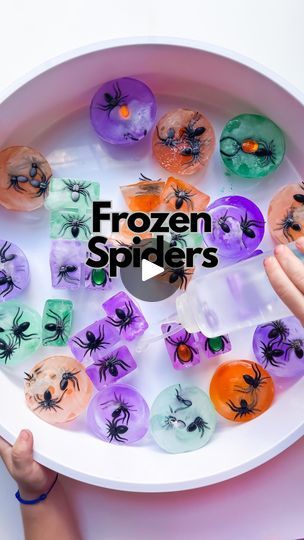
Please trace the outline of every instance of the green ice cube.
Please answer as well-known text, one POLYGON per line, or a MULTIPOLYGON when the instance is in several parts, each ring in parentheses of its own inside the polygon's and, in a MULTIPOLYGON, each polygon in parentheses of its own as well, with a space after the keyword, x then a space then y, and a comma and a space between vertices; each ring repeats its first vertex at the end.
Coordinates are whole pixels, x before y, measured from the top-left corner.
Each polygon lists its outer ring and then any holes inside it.
POLYGON ((83 241, 87 241, 91 235, 91 213, 85 213, 81 212, 77 209, 72 210, 60 210, 51 212, 50 221, 50 236, 54 239, 60 238, 83 241))
POLYGON ((63 299, 50 299, 46 301, 44 308, 42 324, 42 340, 44 346, 65 346, 71 333, 73 304, 72 301, 63 299))
POLYGON ((77 179, 52 178, 50 183, 49 192, 45 202, 46 209, 55 210, 65 209, 69 210, 77 208, 82 212, 86 212, 88 210, 92 210, 92 202, 95 200, 99 200, 100 194, 100 184, 96 182, 77 179))

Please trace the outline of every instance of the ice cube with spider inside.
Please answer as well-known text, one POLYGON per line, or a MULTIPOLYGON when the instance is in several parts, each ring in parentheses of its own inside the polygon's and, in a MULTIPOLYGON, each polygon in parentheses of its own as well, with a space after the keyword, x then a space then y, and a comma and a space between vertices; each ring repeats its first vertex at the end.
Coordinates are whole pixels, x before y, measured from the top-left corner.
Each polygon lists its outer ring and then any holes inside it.
POLYGON ((27 258, 21 249, 16 245, 6 240, 0 240, 0 303, 14 298, 20 295, 28 287, 30 279, 30 271, 27 258))
POLYGON ((79 209, 80 212, 84 213, 88 210, 91 210, 93 201, 99 200, 100 196, 100 184, 97 182, 80 179, 58 178, 53 178, 50 184, 49 192, 45 202, 45 207, 49 210, 60 210, 64 209, 68 210, 79 209))
POLYGON ((74 356, 80 361, 93 360, 97 360, 106 353, 106 351, 115 345, 120 339, 119 333, 117 329, 107 321, 104 317, 103 319, 98 320, 79 331, 69 339, 68 344, 74 356))
POLYGON ((199 352, 200 346, 198 339, 195 334, 191 334, 187 331, 178 323, 172 323, 168 324, 162 324, 161 329, 164 335, 164 339, 167 351, 169 355, 173 368, 177 370, 182 370, 198 364, 200 361, 200 356, 199 352))
POLYGON ((51 212, 50 221, 50 234, 51 238, 55 239, 59 238, 79 240, 85 242, 91 237, 91 226, 92 216, 90 211, 85 212, 76 208, 71 210, 58 210, 51 212))
POLYGON ((130 341, 143 334, 148 327, 148 324, 143 314, 140 309, 131 298, 131 297, 124 292, 119 292, 103 303, 102 306, 107 315, 107 322, 118 330, 120 337, 130 341))
POLYGON ((82 280, 82 264, 85 259, 86 253, 86 249, 85 244, 79 241, 59 240, 53 240, 50 253, 50 264, 52 284, 53 288, 58 289, 67 289, 74 290, 80 288, 82 280))
POLYGON ((136 362, 129 349, 123 345, 123 346, 113 349, 109 352, 98 358, 94 363, 87 367, 86 372, 97 390, 101 390, 103 387, 113 383, 135 370, 137 366, 136 362))
POLYGON ((67 342, 72 329, 73 306, 72 301, 64 299, 48 299, 45 304, 42 321, 42 340, 44 346, 64 346, 67 342))
POLYGON ((105 388, 96 394, 89 404, 87 418, 89 427, 96 436, 105 441, 111 443, 115 443, 126 444, 135 442, 143 438, 148 430, 149 418, 149 408, 146 402, 139 392, 130 385, 118 384, 114 384, 105 388))

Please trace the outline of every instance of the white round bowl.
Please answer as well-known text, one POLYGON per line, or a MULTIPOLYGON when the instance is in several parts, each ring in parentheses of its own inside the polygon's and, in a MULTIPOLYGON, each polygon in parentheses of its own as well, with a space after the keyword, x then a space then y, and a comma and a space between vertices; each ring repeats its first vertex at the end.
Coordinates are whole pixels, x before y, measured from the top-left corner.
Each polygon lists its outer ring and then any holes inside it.
MULTIPOLYGON (((17 144, 35 146, 44 153, 50 162, 55 176, 79 177, 100 180, 102 199, 113 199, 116 210, 125 208, 118 185, 134 182, 140 172, 157 177, 168 176, 151 157, 150 139, 127 150, 103 144, 95 135, 89 123, 89 104, 98 86, 104 81, 121 76, 132 76, 141 79, 151 87, 158 99, 158 118, 168 109, 180 106, 192 106, 202 110, 215 126, 217 140, 224 124, 229 118, 243 112, 255 112, 267 115, 285 131, 287 145, 287 154, 282 166, 271 176, 261 181, 234 179, 225 176, 217 148, 204 179, 198 174, 188 179, 214 198, 228 194, 239 194, 253 199, 266 215, 268 203, 273 194, 281 185, 297 181, 304 164, 302 148, 304 117, 304 97, 269 71, 237 55, 198 43, 160 39, 138 39, 99 44, 76 51, 45 64, 2 93, 0 109, 0 147, 17 144)), ((0 434, 13 443, 21 427, 32 429, 35 440, 35 459, 64 474, 89 483, 121 490, 152 492, 183 490, 219 482, 249 470, 276 455, 304 433, 304 380, 278 383, 276 401, 267 412, 251 422, 237 426, 219 417, 217 431, 207 446, 195 452, 175 455, 165 453, 155 445, 149 435, 136 445, 122 446, 104 443, 88 432, 84 415, 69 425, 58 427, 43 423, 25 407, 23 392, 23 374, 37 361, 54 353, 67 353, 68 349, 43 348, 17 369, 0 368, 0 434)), ((123 286, 119 282, 113 290, 103 294, 83 290, 72 294, 51 289, 48 255, 50 246, 48 230, 48 213, 44 209, 28 214, 13 213, 0 208, 0 236, 18 244, 28 256, 32 273, 31 286, 19 299, 42 312, 46 298, 70 297, 75 303, 75 331, 103 316, 100 303, 123 286)), ((251 344, 253 328, 232 336, 232 353, 211 361, 204 360, 199 366, 182 373, 173 370, 162 341, 152 346, 144 355, 136 355, 139 369, 122 381, 136 386, 150 405, 160 390, 177 382, 197 385, 208 391, 210 379, 217 365, 227 359, 247 358, 254 359, 251 344)), ((159 305, 140 303, 150 322, 157 322, 174 311, 174 298, 159 305)), ((268 232, 261 246, 266 250, 272 247, 268 232)))

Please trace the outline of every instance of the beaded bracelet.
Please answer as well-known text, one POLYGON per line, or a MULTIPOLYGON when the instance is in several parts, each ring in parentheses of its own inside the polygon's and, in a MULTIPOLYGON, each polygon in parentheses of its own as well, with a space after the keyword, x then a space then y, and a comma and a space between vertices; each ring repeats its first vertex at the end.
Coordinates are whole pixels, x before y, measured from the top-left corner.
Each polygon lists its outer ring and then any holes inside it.
POLYGON ((57 473, 54 481, 49 489, 46 493, 41 494, 38 498, 29 500, 26 500, 21 497, 19 490, 15 493, 15 496, 19 503, 26 505, 34 505, 39 503, 45 500, 53 488, 58 478, 58 473, 57 473))

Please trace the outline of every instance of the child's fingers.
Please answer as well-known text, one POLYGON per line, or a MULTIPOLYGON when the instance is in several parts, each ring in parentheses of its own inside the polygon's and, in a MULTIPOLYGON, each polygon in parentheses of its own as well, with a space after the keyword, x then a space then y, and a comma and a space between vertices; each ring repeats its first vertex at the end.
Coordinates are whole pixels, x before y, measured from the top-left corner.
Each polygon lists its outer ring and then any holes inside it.
POLYGON ((288 277, 275 257, 271 256, 264 260, 264 264, 265 270, 272 286, 281 299, 300 321, 304 326, 304 300, 303 295, 292 282, 288 277))
POLYGON ((0 438, 0 454, 1 458, 5 461, 5 458, 8 452, 11 448, 11 446, 6 440, 1 437, 0 438))
POLYGON ((15 443, 12 448, 12 452, 11 455, 12 459, 12 463, 16 472, 24 471, 26 467, 31 465, 33 461, 33 437, 30 431, 26 430, 22 430, 17 438, 15 443))
MULTIPOLYGON (((303 295, 304 293, 304 264, 286 245, 280 245, 275 248, 274 253, 281 267, 287 275, 292 282, 303 295)), ((304 306, 304 295, 302 299, 304 306)))

